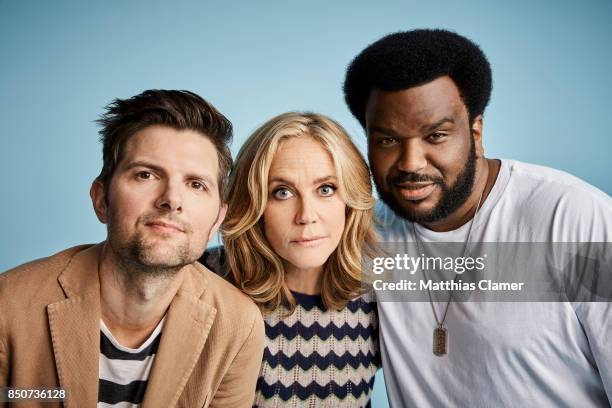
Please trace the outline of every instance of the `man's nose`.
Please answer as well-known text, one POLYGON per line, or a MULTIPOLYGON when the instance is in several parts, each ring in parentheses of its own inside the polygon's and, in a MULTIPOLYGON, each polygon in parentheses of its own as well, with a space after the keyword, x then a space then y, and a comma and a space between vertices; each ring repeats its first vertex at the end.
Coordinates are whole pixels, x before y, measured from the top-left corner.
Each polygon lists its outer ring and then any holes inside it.
POLYGON ((409 140, 405 140, 402 145, 402 150, 397 165, 398 169, 406 173, 421 173, 427 166, 426 153, 421 141, 417 139, 413 139, 409 140))
POLYGON ((170 180, 168 180, 165 184, 163 189, 159 197, 156 202, 156 207, 163 210, 173 212, 182 212, 182 188, 181 183, 170 180))

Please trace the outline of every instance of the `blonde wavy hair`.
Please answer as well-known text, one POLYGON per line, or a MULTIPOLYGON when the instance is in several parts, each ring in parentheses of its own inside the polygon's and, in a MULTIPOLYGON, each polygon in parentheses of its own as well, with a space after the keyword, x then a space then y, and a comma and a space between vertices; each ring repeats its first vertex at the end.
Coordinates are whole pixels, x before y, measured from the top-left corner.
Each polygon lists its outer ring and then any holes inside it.
POLYGON ((268 176, 272 161, 281 143, 287 139, 299 137, 312 137, 329 153, 334 163, 340 194, 347 207, 345 227, 339 244, 324 265, 321 296, 325 307, 338 310, 346 306, 348 301, 362 293, 362 257, 374 255, 377 238, 374 227, 372 187, 368 165, 344 129, 338 123, 320 114, 310 113, 288 112, 272 118, 255 131, 243 145, 237 157, 235 166, 230 175, 227 192, 228 211, 222 226, 222 235, 227 254, 230 280, 257 303, 263 311, 271 311, 285 304, 291 313, 295 307, 295 300, 285 282, 285 272, 281 258, 273 250, 264 234, 261 220, 268 201, 268 176))

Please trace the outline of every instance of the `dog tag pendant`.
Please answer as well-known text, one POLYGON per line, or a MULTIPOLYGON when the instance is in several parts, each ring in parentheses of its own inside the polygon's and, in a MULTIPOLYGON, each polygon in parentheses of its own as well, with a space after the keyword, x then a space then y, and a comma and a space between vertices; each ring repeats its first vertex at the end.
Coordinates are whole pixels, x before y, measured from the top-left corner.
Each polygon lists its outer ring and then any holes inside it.
POLYGON ((442 356, 448 353, 448 331, 444 326, 440 325, 434 329, 433 336, 433 351, 434 355, 438 356, 442 356))

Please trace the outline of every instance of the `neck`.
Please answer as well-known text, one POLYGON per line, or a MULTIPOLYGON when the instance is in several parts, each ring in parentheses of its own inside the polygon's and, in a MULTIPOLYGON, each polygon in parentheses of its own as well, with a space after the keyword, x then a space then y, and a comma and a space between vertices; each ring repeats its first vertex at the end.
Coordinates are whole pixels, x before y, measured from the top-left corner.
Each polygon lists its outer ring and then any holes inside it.
POLYGON ((143 275, 142 271, 136 271, 130 270, 120 262, 107 243, 104 247, 99 268, 101 311, 104 323, 122 345, 133 348, 139 347, 150 335, 161 320, 180 286, 184 275, 184 268, 172 274, 143 275))
POLYGON ((477 159, 475 179, 472 190, 466 201, 455 211, 447 217, 441 220, 435 222, 423 224, 427 228, 433 231, 440 232, 445 232, 455 230, 470 221, 475 215, 479 200, 480 200, 480 206, 482 206, 495 183, 500 168, 500 164, 499 160, 482 158, 477 159))
POLYGON ((285 283, 290 290, 300 293, 311 295, 319 295, 321 292, 321 285, 323 268, 322 266, 313 268, 298 268, 286 265, 285 268, 285 283))

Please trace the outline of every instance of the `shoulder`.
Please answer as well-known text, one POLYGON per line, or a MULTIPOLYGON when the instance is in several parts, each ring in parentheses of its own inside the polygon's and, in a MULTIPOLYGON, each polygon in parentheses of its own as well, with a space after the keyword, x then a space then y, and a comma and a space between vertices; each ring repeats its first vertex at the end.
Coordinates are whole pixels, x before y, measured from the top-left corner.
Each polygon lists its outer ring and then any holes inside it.
POLYGON ((532 188, 537 187, 543 189, 548 192, 552 192, 556 195, 566 194, 571 192, 589 199, 599 201, 606 202, 610 206, 610 198, 607 194, 577 177, 564 171, 544 166, 522 162, 514 160, 504 160, 504 164, 508 166, 510 171, 511 179, 523 186, 532 188))
POLYGON ((600 240, 607 241, 612 237, 605 237, 612 228, 612 200, 609 195, 580 179, 566 172, 542 166, 514 161, 507 161, 510 171, 510 178, 505 196, 509 205, 517 206, 523 215, 532 217, 535 224, 541 223, 548 218, 554 228, 556 240, 561 239, 572 241, 576 239, 581 240, 600 240))
POLYGON ((21 333, 25 338, 34 334, 39 335, 46 322, 44 316, 46 316, 45 309, 48 304, 64 299, 65 295, 58 281, 59 274, 69 265, 75 254, 90 246, 78 246, 60 252, 52 256, 35 260, 12 269, 0 275, 0 333, 21 333))
POLYGON ((249 329, 255 321, 262 321, 261 313, 259 309, 251 299, 237 288, 222 277, 211 271, 196 261, 195 266, 196 271, 205 277, 205 282, 206 288, 201 299, 217 309, 217 317, 232 324, 238 324, 247 325, 249 329))
POLYGON ((378 325, 378 311, 375 296, 373 292, 367 292, 351 300, 347 303, 346 308, 353 315, 359 316, 358 318, 364 327, 369 326, 375 329, 378 325))
POLYGON ((347 307, 353 311, 357 309, 361 310, 365 313, 372 313, 372 312, 376 313, 376 300, 374 291, 370 290, 365 292, 359 296, 351 300, 347 303, 347 307))
POLYGON ((34 260, 11 269, 0 275, 0 299, 5 300, 9 298, 15 299, 24 298, 24 294, 38 294, 51 286, 59 288, 57 280, 58 276, 67 266, 75 255, 79 252, 91 246, 92 245, 81 245, 64 250, 51 256, 34 260))

